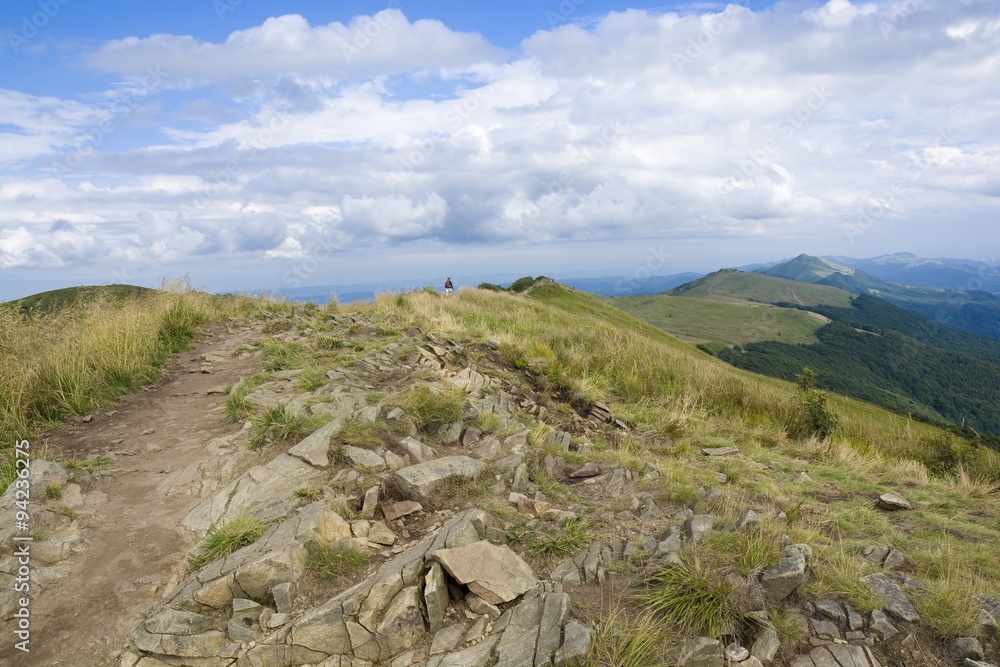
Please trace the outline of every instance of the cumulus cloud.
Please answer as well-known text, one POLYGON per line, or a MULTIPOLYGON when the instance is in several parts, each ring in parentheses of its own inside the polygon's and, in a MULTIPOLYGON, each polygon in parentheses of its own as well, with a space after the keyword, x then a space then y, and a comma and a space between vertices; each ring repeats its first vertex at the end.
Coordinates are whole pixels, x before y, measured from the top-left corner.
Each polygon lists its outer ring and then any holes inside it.
POLYGON ((411 23, 399 9, 387 9, 370 16, 359 16, 347 23, 334 22, 314 27, 302 16, 293 14, 270 18, 260 26, 234 32, 222 43, 207 42, 188 35, 158 34, 146 38, 130 37, 107 43, 89 57, 93 65, 125 76, 140 76, 153 66, 168 73, 169 86, 199 85, 243 78, 255 79, 286 76, 316 78, 334 81, 373 75, 382 75, 422 68, 463 67, 472 62, 494 58, 500 53, 477 34, 454 32, 437 20, 419 20, 411 23))
POLYGON ((565 25, 528 36, 515 54, 500 55, 481 36, 453 31, 439 21, 410 21, 396 9, 327 26, 311 26, 300 16, 278 17, 214 43, 175 34, 110 41, 90 56, 91 63, 122 76, 138 75, 158 62, 175 86, 199 85, 155 118, 157 139, 114 149, 101 147, 77 169, 53 175, 44 156, 111 112, 108 105, 36 98, 18 93, 0 96, 0 108, 13 109, 22 144, 0 144, 27 168, 0 176, 0 262, 4 266, 60 266, 93 258, 178 264, 198 258, 288 261, 388 247, 503 247, 524 244, 635 238, 786 239, 816 238, 847 253, 847 229, 864 210, 878 209, 880 230, 898 231, 952 209, 979 235, 995 214, 1000 188, 1000 104, 992 74, 1000 69, 996 22, 985 3, 887 6, 832 0, 808 8, 785 2, 759 13, 738 5, 689 15, 616 12, 589 26, 565 25), (371 40, 355 52, 346 46, 368 30, 371 40))

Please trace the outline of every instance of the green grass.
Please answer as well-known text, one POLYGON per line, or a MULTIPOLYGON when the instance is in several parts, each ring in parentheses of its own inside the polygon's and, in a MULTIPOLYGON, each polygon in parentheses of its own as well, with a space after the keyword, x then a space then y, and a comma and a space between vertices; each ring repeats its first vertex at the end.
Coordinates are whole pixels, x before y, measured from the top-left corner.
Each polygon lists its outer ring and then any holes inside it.
POLYGON ((248 440, 248 449, 257 449, 271 439, 282 441, 288 441, 302 438, 319 428, 330 417, 322 416, 296 416, 289 408, 280 406, 266 409, 261 413, 251 419, 252 426, 248 440))
POLYGON ((381 422, 365 422, 354 419, 348 419, 343 424, 337 435, 338 440, 344 444, 362 448, 374 450, 384 447, 386 443, 384 438, 390 433, 388 426, 381 422))
POLYGON ((109 467, 114 464, 114 459, 108 456, 103 455, 90 459, 82 460, 70 459, 64 460, 63 463, 67 470, 73 471, 78 469, 83 470, 92 475, 102 469, 109 467))
POLYGON ((323 493, 321 485, 316 484, 308 487, 300 487, 296 489, 293 494, 296 497, 310 502, 314 502, 322 498, 323 493))
POLYGON ((56 500, 61 499, 62 495, 62 489, 60 485, 51 484, 46 486, 44 493, 45 499, 50 500, 56 500))
POLYGON ((752 302, 732 303, 699 298, 672 296, 659 294, 607 299, 610 304, 690 343, 708 343, 719 341, 730 346, 772 340, 790 344, 811 344, 820 342, 814 333, 829 320, 805 311, 752 302))
POLYGON ((733 589, 719 573, 703 565, 696 555, 684 554, 680 565, 669 564, 650 577, 643 597, 646 603, 667 625, 688 633, 698 633, 704 636, 719 637, 728 623, 740 616, 733 602, 733 589))
POLYGON ((324 368, 317 366, 308 366, 296 380, 297 386, 304 391, 311 392, 323 386, 329 382, 324 368))
POLYGON ((209 532, 202 541, 198 548, 198 553, 189 556, 189 564, 194 568, 199 568, 209 563, 224 557, 247 545, 251 544, 263 534, 267 527, 267 523, 248 516, 240 516, 229 521, 220 527, 209 532))
POLYGON ((399 394, 387 401, 387 407, 400 407, 421 428, 433 429, 453 422, 462 419, 464 412, 464 405, 466 398, 465 392, 460 388, 448 385, 436 392, 428 384, 419 384, 399 394))
POLYGON ((251 411, 251 407, 246 400, 247 396, 254 392, 261 384, 267 380, 267 375, 259 373, 243 379, 237 384, 228 388, 224 405, 224 410, 228 418, 232 421, 237 422, 249 415, 251 411))
POLYGON ((665 649, 670 635, 656 614, 644 613, 630 618, 619 606, 602 615, 594 629, 587 655, 581 667, 662 667, 667 664, 665 657, 665 649))
POLYGON ((586 522, 580 520, 569 520, 563 523, 541 521, 538 527, 526 536, 527 549, 530 554, 550 556, 560 558, 574 555, 592 540, 586 522))
POLYGON ((354 576, 363 569, 367 559, 366 554, 358 548, 348 543, 336 543, 323 546, 318 545, 310 549, 308 564, 309 569, 326 578, 342 581, 354 576))
POLYGON ((264 358, 264 370, 269 372, 299 368, 306 362, 303 344, 283 341, 276 338, 264 338, 261 344, 264 358))

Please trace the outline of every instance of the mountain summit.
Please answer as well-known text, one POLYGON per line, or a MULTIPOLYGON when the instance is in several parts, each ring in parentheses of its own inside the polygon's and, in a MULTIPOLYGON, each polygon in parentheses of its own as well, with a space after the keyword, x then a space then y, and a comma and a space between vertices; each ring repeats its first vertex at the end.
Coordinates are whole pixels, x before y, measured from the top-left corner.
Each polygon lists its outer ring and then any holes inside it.
POLYGON ((854 275, 854 270, 819 257, 802 254, 789 261, 775 265, 771 267, 759 269, 755 272, 766 275, 804 282, 817 282, 830 275, 837 273, 848 275, 854 275))

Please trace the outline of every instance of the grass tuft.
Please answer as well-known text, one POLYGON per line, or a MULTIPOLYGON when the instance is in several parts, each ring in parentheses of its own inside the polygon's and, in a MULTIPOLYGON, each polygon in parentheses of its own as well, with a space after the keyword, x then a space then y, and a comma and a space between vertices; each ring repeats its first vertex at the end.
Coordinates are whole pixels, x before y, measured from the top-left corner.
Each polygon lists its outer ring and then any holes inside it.
POLYGON ((198 553, 190 555, 188 560, 190 565, 195 568, 199 568, 209 563, 224 557, 252 543, 261 536, 267 527, 267 523, 249 516, 240 516, 231 520, 222 526, 209 532, 202 541, 198 548, 198 553))
POLYGON ((560 524, 551 522, 541 522, 540 527, 532 532, 527 538, 527 546, 528 552, 534 555, 544 555, 560 558, 575 554, 591 540, 591 536, 585 521, 571 519, 560 524))
POLYGON ((392 407, 401 407, 414 421, 418 427, 432 429, 463 419, 466 394, 461 388, 450 385, 445 385, 438 391, 432 390, 428 384, 419 384, 398 395, 390 401, 392 407))
POLYGON ((702 565, 699 556, 683 555, 681 564, 670 564, 660 570, 649 579, 643 599, 668 625, 686 632, 698 633, 704 636, 719 637, 728 623, 739 616, 732 597, 733 589, 720 574, 702 565))
POLYGON ((308 565, 309 569, 326 578, 342 581, 359 572, 365 565, 367 558, 365 553, 351 543, 335 543, 323 546, 318 545, 310 549, 308 565))

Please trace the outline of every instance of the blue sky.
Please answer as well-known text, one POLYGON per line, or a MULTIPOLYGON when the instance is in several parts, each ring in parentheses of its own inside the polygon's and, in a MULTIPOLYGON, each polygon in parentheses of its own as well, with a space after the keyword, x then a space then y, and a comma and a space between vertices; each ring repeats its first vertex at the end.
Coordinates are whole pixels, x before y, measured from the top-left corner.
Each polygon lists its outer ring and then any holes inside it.
POLYGON ((13 0, 0 6, 0 300, 65 285, 121 282, 154 285, 162 278, 188 275, 195 285, 219 291, 413 279, 437 284, 447 274, 465 279, 543 273, 556 276, 631 275, 642 266, 667 274, 778 259, 803 252, 864 257, 901 251, 998 263, 997 205, 1000 197, 1000 23, 994 1, 893 0, 888 2, 670 3, 575 0, 499 3, 206 0, 159 3, 68 0, 13 0))

